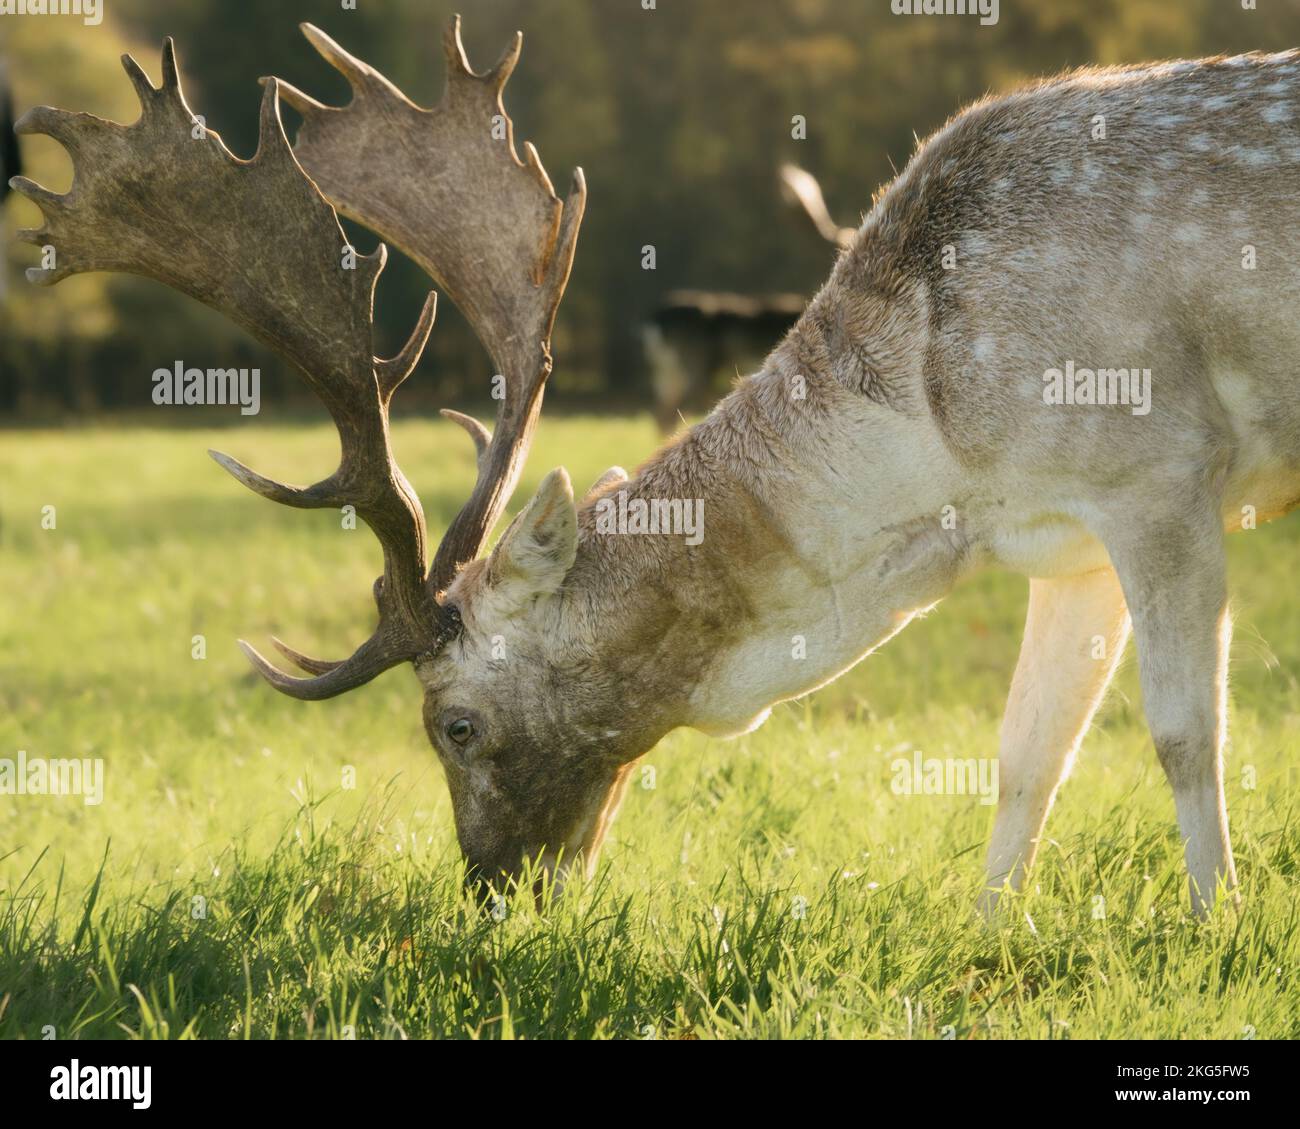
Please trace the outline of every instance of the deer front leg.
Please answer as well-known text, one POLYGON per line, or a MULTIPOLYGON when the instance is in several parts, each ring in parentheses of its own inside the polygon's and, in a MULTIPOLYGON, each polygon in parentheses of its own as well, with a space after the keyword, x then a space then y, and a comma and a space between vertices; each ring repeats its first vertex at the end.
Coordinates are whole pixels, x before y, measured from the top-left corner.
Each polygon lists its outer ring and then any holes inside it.
POLYGON ((1222 526, 1215 507, 1183 522, 1149 522, 1137 537, 1108 545, 1133 617, 1145 711, 1157 754, 1172 789, 1185 853, 1193 911, 1201 915, 1213 905, 1220 881, 1230 892, 1237 884, 1230 842, 1223 782, 1222 747, 1225 734, 1227 663, 1231 626, 1227 602, 1222 526))
POLYGON ((1032 579, 1024 637, 1003 720, 999 756, 999 804, 988 856, 986 887, 981 896, 980 909, 987 917, 995 909, 1001 889, 1007 884, 1018 890, 1034 857, 1045 820, 1059 786, 1121 656, 1129 631, 1129 620, 1119 582, 1113 570, 1105 569, 1070 578, 1032 579))

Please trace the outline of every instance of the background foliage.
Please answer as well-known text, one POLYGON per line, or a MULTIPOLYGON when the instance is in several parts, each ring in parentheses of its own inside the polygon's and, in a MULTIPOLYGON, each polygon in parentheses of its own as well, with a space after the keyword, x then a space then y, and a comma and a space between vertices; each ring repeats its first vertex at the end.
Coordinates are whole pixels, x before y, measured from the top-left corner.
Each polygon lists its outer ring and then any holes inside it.
MULTIPOLYGON (((1300 44, 1300 8, 1295 0, 1271 0, 1252 12, 1229 0, 1002 0, 1000 22, 987 28, 970 19, 893 17, 888 0, 662 0, 649 12, 636 0, 363 0, 350 12, 334 0, 187 0, 186 4, 111 0, 99 28, 66 19, 0 19, 0 52, 11 64, 18 110, 46 102, 133 121, 137 109, 116 57, 129 48, 156 77, 160 37, 175 35, 194 108, 243 156, 254 149, 259 75, 275 73, 331 102, 346 100, 346 85, 310 49, 295 26, 310 19, 387 74, 421 105, 435 102, 442 87, 441 31, 453 10, 464 9, 466 46, 475 67, 491 64, 517 27, 525 32, 524 58, 506 94, 519 138, 534 140, 554 181, 565 186, 572 166, 583 165, 592 192, 572 283, 561 314, 551 406, 627 403, 643 397, 645 384, 638 329, 664 291, 676 287, 811 292, 829 271, 830 253, 783 209, 775 186, 778 163, 792 159, 820 176, 834 215, 847 224, 869 209, 872 192, 906 162, 913 146, 968 100, 1065 67, 1254 49, 1275 50, 1300 44), (795 113, 808 118, 807 140, 792 140, 790 122, 795 113), (658 270, 640 269, 642 246, 658 250, 658 270)), ((150 373, 179 359, 200 367, 261 364, 266 398, 300 400, 301 390, 277 361, 214 315, 150 282, 86 276, 34 294, 16 272, 34 253, 21 245, 8 254, 10 299, 0 307, 0 413, 51 416, 109 406, 149 408, 150 373)), ((431 348, 398 407, 426 411, 439 402, 486 399, 488 364, 445 302, 431 348)), ((393 255, 378 296, 382 348, 397 348, 412 323, 429 285, 421 272, 393 255)), ((57 188, 68 183, 68 160, 52 141, 25 139, 30 175, 57 188)), ((4 219, 9 230, 35 221, 30 204, 13 200, 4 219)))

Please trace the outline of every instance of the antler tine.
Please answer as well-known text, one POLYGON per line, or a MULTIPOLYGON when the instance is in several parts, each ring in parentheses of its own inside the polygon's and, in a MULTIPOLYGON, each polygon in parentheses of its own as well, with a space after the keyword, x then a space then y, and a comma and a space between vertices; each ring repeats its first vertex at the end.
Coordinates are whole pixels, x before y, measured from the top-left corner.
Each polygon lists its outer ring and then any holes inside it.
POLYGON ((304 34, 323 56, 350 78, 355 96, 345 108, 329 108, 295 90, 292 103, 304 117, 294 150, 303 167, 342 213, 372 229, 416 260, 459 307, 487 350, 504 386, 492 434, 454 414, 475 441, 480 472, 473 493, 445 534, 427 577, 431 590, 442 591, 462 565, 478 554, 509 500, 525 460, 552 362, 549 342, 555 317, 568 280, 587 193, 581 170, 576 170, 567 200, 559 200, 532 144, 525 144, 523 160, 514 148, 513 126, 502 104, 502 91, 519 58, 523 37, 517 34, 491 71, 478 75, 469 66, 456 17, 445 32, 446 88, 438 106, 423 110, 374 69, 358 61, 312 25, 303 25, 304 34))
MULTIPOLYGON (((142 117, 132 126, 44 107, 31 111, 18 124, 19 133, 47 133, 66 145, 75 167, 74 187, 61 197, 18 177, 13 186, 42 208, 46 228, 22 234, 55 247, 55 266, 28 274, 43 284, 85 271, 118 271, 156 278, 224 313, 295 366, 330 412, 340 433, 341 459, 336 471, 310 487, 294 487, 263 477, 227 455, 212 453, 221 466, 255 492, 284 504, 311 508, 353 505, 382 543, 384 582, 376 587, 380 626, 348 660, 333 664, 281 649, 315 678, 290 679, 245 645, 253 665, 273 686, 294 697, 316 700, 351 688, 445 640, 451 618, 425 588, 425 524, 419 501, 392 457, 388 433, 388 399, 416 362, 432 328, 436 306, 432 294, 407 345, 391 360, 372 356, 373 291, 386 260, 385 246, 364 257, 351 250, 333 209, 299 165, 285 136, 279 113, 279 84, 271 79, 263 92, 257 153, 248 162, 232 156, 217 133, 200 128, 184 97, 171 40, 163 49, 163 83, 156 89, 132 57, 122 63, 141 100, 142 117)), ((382 82, 367 81, 366 90, 382 89, 382 82)))
POLYGON ((492 440, 492 434, 482 423, 472 417, 451 409, 441 409, 440 415, 462 427, 467 433, 475 445, 476 457, 480 462, 488 450, 492 440))
POLYGON ((242 639, 237 642, 256 671, 275 689, 298 700, 311 701, 325 700, 365 684, 379 673, 414 656, 403 654, 396 655, 386 650, 380 636, 376 633, 348 659, 338 664, 304 658, 304 668, 310 670, 314 667, 320 672, 309 678, 298 678, 285 674, 267 660, 251 645, 242 639))
POLYGON ((385 401, 391 398, 393 392, 410 374, 418 362, 430 336, 436 316, 437 300, 436 292, 431 291, 427 296, 416 326, 404 347, 392 358, 375 360, 375 367, 379 376, 380 392, 385 401))
MULTIPOLYGON (((152 104, 157 91, 139 63, 129 54, 123 54, 120 59, 124 69, 136 92, 142 107, 146 109, 152 104)), ((164 42, 164 52, 168 51, 171 43, 170 38, 164 42)))
POLYGON ((312 658, 297 651, 275 636, 271 636, 271 642, 281 654, 300 669, 310 674, 317 675, 325 674, 341 666, 339 662, 312 658))
MULTIPOLYGON (((491 69, 486 76, 494 88, 500 93, 513 73, 521 54, 523 39, 522 32, 516 31, 514 38, 503 51, 497 62, 491 69)), ((460 38, 459 16, 455 22, 455 37, 459 44, 460 38)))
POLYGON ((347 80, 356 95, 370 88, 378 88, 389 94, 400 94, 397 88, 379 72, 363 61, 350 54, 328 35, 310 23, 304 22, 299 25, 304 35, 321 56, 347 80))

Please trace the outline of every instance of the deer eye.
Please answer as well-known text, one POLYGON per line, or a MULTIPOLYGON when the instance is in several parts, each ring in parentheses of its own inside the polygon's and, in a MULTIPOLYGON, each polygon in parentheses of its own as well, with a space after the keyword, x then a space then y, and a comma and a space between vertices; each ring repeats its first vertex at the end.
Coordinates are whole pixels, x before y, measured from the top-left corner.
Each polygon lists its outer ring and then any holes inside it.
POLYGON ((459 718, 448 725, 446 731, 448 737, 457 744, 463 746, 473 737, 475 730, 471 721, 467 718, 459 718))

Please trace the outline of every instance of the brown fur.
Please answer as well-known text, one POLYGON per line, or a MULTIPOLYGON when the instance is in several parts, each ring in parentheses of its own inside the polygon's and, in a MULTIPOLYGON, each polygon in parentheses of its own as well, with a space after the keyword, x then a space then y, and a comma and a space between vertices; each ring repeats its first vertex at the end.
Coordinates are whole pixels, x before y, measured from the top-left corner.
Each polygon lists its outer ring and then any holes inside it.
MULTIPOLYGON (((632 761, 676 724, 733 730, 773 701, 808 691, 860 657, 977 564, 992 560, 1044 578, 1107 567, 1110 550, 1142 630, 1171 638, 1161 563, 1138 545, 1178 547, 1191 510, 1232 513, 1245 493, 1265 515, 1284 512, 1300 492, 1300 406, 1295 374, 1300 351, 1300 210, 1293 184, 1300 167, 1298 52, 1076 73, 966 109, 926 143, 877 203, 799 322, 763 365, 704 420, 651 459, 629 485, 609 481, 577 510, 573 562, 560 583, 505 629, 520 635, 525 652, 489 679, 471 656, 481 632, 504 626, 474 613, 492 595, 493 565, 469 567, 448 594, 465 609, 469 640, 426 678, 433 702, 487 695, 502 716, 494 810, 460 836, 470 859, 511 871, 515 853, 552 852, 558 839, 594 857, 632 761), (1155 411, 1140 417, 1121 405, 1074 412, 1043 404, 1043 372, 1066 361, 1153 367, 1155 411), (675 537, 609 537, 596 531, 596 503, 620 488, 639 498, 704 498, 708 536, 694 549, 675 537), (791 630, 826 652, 814 666, 779 673, 791 630), (1258 243, 1266 268, 1242 272, 1241 244, 1258 243), (937 513, 947 503, 962 517, 956 528, 939 525, 937 513), (734 719, 716 706, 734 684, 734 719), (1142 533, 1121 524, 1143 506, 1142 533), (1105 116, 1106 139, 1090 136, 1097 115, 1105 116)), ((1148 674, 1161 757, 1177 767, 1181 818, 1188 774, 1214 777, 1204 757, 1214 710, 1163 704, 1171 665, 1153 657, 1148 674)), ((1203 895, 1208 865, 1231 878, 1231 861, 1202 846, 1193 864, 1203 895)), ((1198 605, 1214 611, 1214 577, 1188 578, 1198 605)), ((1124 643, 1112 609, 1101 634, 1124 643)), ((467 802, 450 771, 458 813, 467 802)))

